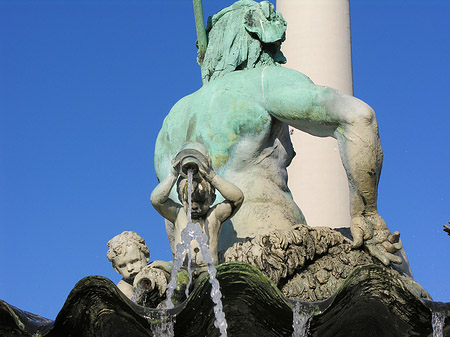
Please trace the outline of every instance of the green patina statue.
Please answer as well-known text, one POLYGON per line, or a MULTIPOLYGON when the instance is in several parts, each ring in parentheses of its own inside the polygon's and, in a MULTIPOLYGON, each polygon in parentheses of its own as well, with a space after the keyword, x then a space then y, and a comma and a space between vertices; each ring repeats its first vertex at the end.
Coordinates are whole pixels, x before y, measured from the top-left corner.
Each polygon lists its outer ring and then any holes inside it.
MULTIPOLYGON (((287 168, 295 154, 289 136, 288 125, 320 137, 332 136, 337 139, 343 164, 347 173, 351 197, 351 229, 354 240, 353 247, 365 247, 369 253, 387 265, 392 262, 401 264, 401 258, 393 254, 401 249, 398 232, 392 234, 377 211, 377 190, 383 158, 375 115, 370 106, 358 99, 327 87, 314 85, 308 77, 298 72, 279 66, 286 61, 279 47, 285 38, 286 23, 281 15, 273 10, 273 5, 265 1, 258 3, 248 0, 241 0, 219 12, 209 19, 207 30, 208 42, 205 56, 201 55, 203 87, 194 93, 181 99, 171 110, 166 118, 156 141, 155 164, 158 180, 163 181, 172 170, 171 161, 183 145, 189 141, 203 143, 211 158, 214 171, 243 190, 245 199, 239 212, 224 224, 220 235, 219 250, 227 249, 237 242, 276 230, 289 230, 297 224, 305 224, 305 218, 293 200, 287 184, 287 168)), ((167 222, 168 239, 173 239, 173 226, 167 222)), ((171 196, 176 201, 176 190, 172 189, 171 196)))

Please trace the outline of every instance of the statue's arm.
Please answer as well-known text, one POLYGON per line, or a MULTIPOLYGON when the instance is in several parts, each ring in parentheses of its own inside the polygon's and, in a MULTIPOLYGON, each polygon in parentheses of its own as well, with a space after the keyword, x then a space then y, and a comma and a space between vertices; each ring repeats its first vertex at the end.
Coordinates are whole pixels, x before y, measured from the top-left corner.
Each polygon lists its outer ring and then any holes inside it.
POLYGON ((272 67, 267 69, 263 76, 263 101, 267 111, 274 117, 298 129, 319 137, 330 136, 337 138, 341 159, 347 174, 350 192, 351 220, 351 228, 354 239, 354 247, 365 246, 371 254, 387 265, 391 262, 401 263, 401 259, 393 253, 401 248, 398 232, 391 234, 387 226, 377 210, 377 192, 383 157, 376 118, 373 109, 362 101, 352 96, 341 93, 334 89, 315 85, 303 75, 293 70, 272 67))
POLYGON ((178 175, 175 170, 172 169, 167 177, 152 191, 150 199, 152 204, 157 211, 161 215, 166 219, 174 224, 179 210, 182 206, 170 199, 169 195, 172 188, 177 181, 178 175))

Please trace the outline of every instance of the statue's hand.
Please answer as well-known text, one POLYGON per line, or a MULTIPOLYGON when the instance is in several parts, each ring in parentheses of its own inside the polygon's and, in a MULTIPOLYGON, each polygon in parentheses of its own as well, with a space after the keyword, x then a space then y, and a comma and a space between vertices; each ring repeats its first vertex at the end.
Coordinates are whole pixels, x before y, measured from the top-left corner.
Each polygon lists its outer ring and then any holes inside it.
POLYGON ((180 176, 179 175, 180 169, 180 160, 176 160, 174 158, 171 162, 171 174, 176 177, 180 176))
POLYGON ((402 258, 393 254, 402 248, 402 244, 399 241, 400 233, 396 231, 392 235, 382 217, 377 212, 370 215, 352 217, 351 224, 351 230, 354 241, 352 247, 357 248, 363 245, 370 255, 381 261, 384 265, 388 266, 391 262, 399 264, 402 263, 402 258))
POLYGON ((205 177, 203 178, 210 182, 215 176, 216 175, 213 169, 203 163, 200 163, 199 168, 199 173, 201 177, 205 177))

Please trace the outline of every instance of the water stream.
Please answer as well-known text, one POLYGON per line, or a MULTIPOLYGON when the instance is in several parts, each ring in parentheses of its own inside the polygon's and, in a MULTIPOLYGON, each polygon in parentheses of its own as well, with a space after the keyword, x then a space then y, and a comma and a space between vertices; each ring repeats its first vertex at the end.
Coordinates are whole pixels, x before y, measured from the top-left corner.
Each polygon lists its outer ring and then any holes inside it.
POLYGON ((433 337, 443 337, 443 329, 445 321, 445 317, 442 312, 437 312, 433 311, 432 314, 432 323, 433 333, 433 337))
POLYGON ((309 333, 309 329, 313 312, 312 308, 297 300, 293 309, 293 327, 294 331, 292 337, 307 337, 309 333))
POLYGON ((143 282, 140 282, 134 291, 133 295, 131 299, 132 302, 137 303, 138 300, 143 296, 145 296, 144 300, 142 305, 145 306, 146 299, 145 292, 145 287, 143 284, 143 282))
POLYGON ((191 260, 190 250, 192 241, 196 240, 199 246, 204 261, 207 265, 209 276, 209 282, 212 284, 211 297, 214 303, 215 322, 214 323, 215 327, 219 329, 222 337, 227 337, 227 324, 223 310, 221 298, 222 297, 218 280, 216 278, 216 271, 211 254, 208 247, 208 238, 198 223, 193 223, 191 217, 192 203, 191 199, 193 184, 193 170, 188 170, 188 210, 187 215, 188 219, 188 223, 185 229, 181 233, 181 243, 177 244, 173 268, 171 272, 171 279, 167 287, 167 298, 164 305, 165 308, 169 309, 174 307, 171 299, 177 284, 177 275, 180 270, 187 255, 188 259, 187 263, 189 275, 189 283, 186 289, 186 295, 189 295, 188 290, 192 279, 191 260))
POLYGON ((158 318, 158 322, 151 324, 151 329, 153 336, 160 337, 173 337, 174 335, 174 318, 169 314, 165 311, 161 311, 165 314, 161 314, 158 318))

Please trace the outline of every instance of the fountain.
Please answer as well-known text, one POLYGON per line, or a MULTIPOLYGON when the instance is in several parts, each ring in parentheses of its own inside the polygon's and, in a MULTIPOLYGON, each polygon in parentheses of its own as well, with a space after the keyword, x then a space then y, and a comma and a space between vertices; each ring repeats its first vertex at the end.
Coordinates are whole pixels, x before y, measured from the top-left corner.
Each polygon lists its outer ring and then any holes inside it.
MULTIPOLYGON (((167 287, 167 298, 164 306, 167 308, 173 308, 172 295, 177 283, 177 275, 187 255, 187 263, 189 275, 189 281, 186 287, 186 297, 188 297, 188 290, 192 279, 191 262, 191 245, 193 240, 196 240, 200 248, 200 251, 204 261, 207 265, 207 269, 209 274, 209 280, 212 286, 211 297, 215 304, 214 309, 215 319, 214 326, 220 330, 221 336, 226 337, 226 329, 227 325, 223 311, 220 288, 216 276, 216 270, 214 266, 213 259, 208 247, 208 238, 198 223, 193 223, 191 218, 192 210, 193 177, 194 173, 193 162, 191 161, 182 166, 182 171, 185 166, 190 166, 186 170, 188 181, 187 189, 188 201, 188 208, 187 212, 188 220, 187 225, 181 233, 181 242, 177 246, 177 252, 175 258, 174 266, 172 270, 171 280, 167 287)), ((197 164, 194 166, 198 169, 197 164)))
POLYGON ((156 143, 155 167, 160 183, 152 193, 151 202, 165 220, 174 260, 150 262, 145 249, 125 247, 123 256, 137 264, 128 272, 124 271, 120 252, 108 256, 125 279, 118 286, 101 276, 88 276, 77 283, 54 321, 47 320, 0 301, 0 334, 6 336, 145 336, 362 336, 448 336, 450 304, 433 302, 427 292, 413 280, 397 232, 392 233, 377 210, 377 192, 382 154, 374 111, 364 102, 330 88, 316 86, 303 74, 278 66, 285 61, 280 46, 285 37, 286 23, 270 3, 241 0, 210 18, 205 35, 209 41, 200 40, 201 51, 199 57, 204 85, 201 89, 179 101, 166 117, 156 143), (318 136, 333 136, 339 141, 342 162, 347 172, 352 200, 352 221, 347 230, 309 227, 289 192, 286 169, 294 155, 289 136, 289 125, 318 136))

